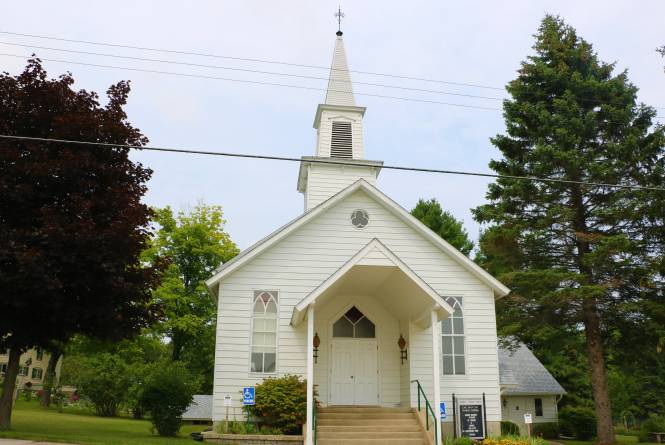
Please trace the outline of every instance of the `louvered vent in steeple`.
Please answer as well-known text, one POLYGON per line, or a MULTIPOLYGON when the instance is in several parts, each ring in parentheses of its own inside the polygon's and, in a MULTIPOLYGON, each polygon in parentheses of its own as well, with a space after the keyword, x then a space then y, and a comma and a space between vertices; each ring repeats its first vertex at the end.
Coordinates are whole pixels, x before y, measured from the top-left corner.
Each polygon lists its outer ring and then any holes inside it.
POLYGON ((352 126, 350 122, 332 122, 332 131, 330 157, 339 158, 351 159, 353 158, 352 143, 352 126))

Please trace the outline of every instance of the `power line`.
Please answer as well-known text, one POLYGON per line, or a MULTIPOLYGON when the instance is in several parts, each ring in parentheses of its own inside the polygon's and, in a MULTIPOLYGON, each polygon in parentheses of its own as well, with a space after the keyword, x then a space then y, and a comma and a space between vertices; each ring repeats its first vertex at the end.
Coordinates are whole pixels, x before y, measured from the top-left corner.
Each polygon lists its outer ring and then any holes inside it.
MULTIPOLYGON (((6 135, 0 135, 1 139, 10 139, 27 141, 64 143, 78 145, 88 145, 104 147, 133 149, 150 151, 189 154, 255 159, 297 162, 303 162, 302 158, 279 156, 250 154, 193 149, 186 149, 171 147, 143 146, 62 139, 6 135)), ((665 187, 651 187, 635 185, 605 183, 569 180, 565 179, 529 176, 502 175, 487 173, 436 169, 388 165, 381 165, 381 169, 443 174, 519 180, 538 182, 573 184, 595 187, 602 187, 622 189, 665 192, 665 187)), ((349 161, 338 161, 331 159, 304 159, 304 162, 316 164, 327 164, 347 166, 359 166, 366 167, 367 164, 349 161)))
MULTIPOLYGON (((204 68, 218 69, 251 73, 256 74, 264 74, 298 78, 329 81, 328 77, 312 76, 250 69, 224 66, 194 63, 160 59, 156 59, 112 54, 47 47, 35 45, 13 43, 0 41, 0 44, 7 45, 41 49, 71 53, 124 59, 131 60, 162 63, 204 68)), ((386 88, 439 94, 481 99, 501 101, 505 98, 449 92, 438 90, 425 89, 359 81, 354 81, 351 83, 362 85, 386 88)))
MULTIPOLYGON (((345 90, 336 90, 330 89, 278 83, 231 78, 166 71, 108 65, 72 61, 68 60, 45 58, 39 57, 41 60, 102 68, 106 68, 167 75, 225 81, 261 85, 273 86, 308 90, 313 91, 325 91, 345 93, 350 92, 345 90)), ((361 93, 355 92, 356 95, 405 101, 419 102, 451 106, 456 107, 477 109, 495 111, 501 111, 501 108, 445 102, 432 100, 394 96, 366 93, 361 93)), ((21 55, 4 53, 0 53, 0 56, 4 56, 28 59, 34 56, 21 55)))
MULTIPOLYGON (((345 70, 329 67, 284 62, 262 59, 244 58, 204 53, 115 44, 27 34, 4 31, 0 31, 0 34, 5 34, 68 42, 129 49, 216 58, 249 62, 274 64, 288 66, 341 71, 386 77, 439 83, 460 86, 491 89, 503 91, 503 88, 482 85, 405 76, 382 73, 351 70, 345 70)), ((0 44, 73 53, 134 60, 227 70, 320 80, 328 80, 328 78, 313 76, 229 67, 167 60, 146 58, 59 48, 47 47, 37 45, 6 42, 0 42, 0 44)), ((357 81, 352 83, 371 86, 464 97, 500 101, 505 98, 493 97, 426 89, 357 81)), ((623 103, 574 96, 576 100, 583 102, 623 106, 623 103)), ((655 109, 665 109, 663 106, 651 106, 655 109)))
MULTIPOLYGON (((348 93, 348 90, 339 90, 270 82, 205 75, 185 73, 120 66, 99 64, 58 59, 38 57, 40 60, 101 68, 124 70, 154 74, 169 75, 184 77, 233 82, 258 85, 271 86, 299 89, 314 91, 333 92, 348 93)), ((357 92, 353 92, 355 95, 404 101, 425 103, 463 108, 496 111, 502 111, 503 108, 438 101, 425 99, 357 92)), ((4 53, 0 53, 0 56, 4 56, 28 59, 34 56, 21 55, 4 53)), ((665 116, 655 116, 654 119, 665 119, 665 116)), ((607 122, 615 122, 608 119, 607 122)))
MULTIPOLYGON (((250 62, 272 64, 304 68, 331 70, 338 70, 334 68, 324 66, 293 63, 264 59, 246 58, 207 53, 199 52, 165 49, 128 45, 107 43, 63 38, 56 37, 5 31, 0 31, 0 34, 5 34, 18 36, 85 44, 111 47, 156 52, 214 58, 250 62)), ((385 77, 429 82, 468 87, 497 90, 503 91, 503 87, 498 87, 476 84, 417 77, 373 72, 354 70, 340 70, 361 74, 385 77)))

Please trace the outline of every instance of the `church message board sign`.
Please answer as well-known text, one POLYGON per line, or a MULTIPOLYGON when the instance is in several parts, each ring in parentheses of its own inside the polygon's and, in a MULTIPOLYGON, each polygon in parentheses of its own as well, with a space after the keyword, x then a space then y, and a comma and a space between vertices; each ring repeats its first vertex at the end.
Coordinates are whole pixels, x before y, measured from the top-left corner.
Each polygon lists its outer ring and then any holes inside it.
POLYGON ((483 408, 482 400, 460 400, 458 405, 459 411, 459 419, 460 435, 474 439, 481 439, 485 438, 483 408))

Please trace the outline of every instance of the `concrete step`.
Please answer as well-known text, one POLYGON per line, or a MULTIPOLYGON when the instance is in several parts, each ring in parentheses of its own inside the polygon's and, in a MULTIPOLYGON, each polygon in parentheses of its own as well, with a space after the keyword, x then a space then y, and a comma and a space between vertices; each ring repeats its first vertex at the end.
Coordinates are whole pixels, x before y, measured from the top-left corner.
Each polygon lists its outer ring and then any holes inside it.
POLYGON ((325 432, 319 431, 317 434, 317 439, 393 439, 423 439, 423 436, 421 432, 414 432, 376 431, 354 432, 325 432))
POLYGON ((426 445, 427 443, 423 438, 415 439, 388 439, 384 438, 372 439, 317 439, 317 445, 426 445))
POLYGON ((404 407, 386 408, 388 407, 368 407, 346 406, 335 406, 331 407, 318 408, 318 413, 365 413, 369 412, 376 413, 376 412, 381 413, 412 413, 412 408, 404 407))
POLYGON ((322 412, 317 414, 317 418, 322 419, 387 419, 391 419, 395 420, 400 419, 413 419, 413 413, 409 412, 337 412, 322 412))
POLYGON ((394 432, 416 432, 421 433, 422 431, 417 421, 412 423, 399 424, 389 423, 391 424, 370 425, 366 424, 350 425, 346 424, 336 425, 324 425, 318 424, 317 429, 320 433, 327 432, 362 432, 371 431, 394 432))
POLYGON ((412 418, 398 419, 392 419, 378 418, 374 419, 346 418, 317 418, 317 425, 321 426, 328 425, 378 425, 376 426, 385 425, 407 426, 411 425, 418 424, 417 420, 412 418))

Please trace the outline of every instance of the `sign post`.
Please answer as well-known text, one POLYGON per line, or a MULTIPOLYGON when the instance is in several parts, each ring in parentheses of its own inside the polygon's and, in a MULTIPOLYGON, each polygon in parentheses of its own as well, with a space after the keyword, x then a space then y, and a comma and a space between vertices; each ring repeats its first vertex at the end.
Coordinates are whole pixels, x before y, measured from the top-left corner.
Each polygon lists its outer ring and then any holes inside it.
POLYGON ((528 436, 529 438, 531 437, 531 433, 530 431, 531 427, 529 426, 533 423, 532 421, 532 417, 531 413, 524 413, 524 421, 527 427, 528 436))
POLYGON ((231 396, 227 394, 224 398, 225 416, 225 423, 224 430, 225 428, 225 433, 228 433, 229 417, 229 409, 231 406, 231 396))
POLYGON ((243 387, 243 405, 245 406, 247 418, 247 423, 250 423, 250 416, 249 405, 255 405, 255 387, 243 387))
POLYGON ((486 434, 484 426, 483 405, 481 400, 472 399, 474 400, 460 400, 458 405, 459 411, 459 415, 460 435, 463 436, 469 437, 475 440, 484 439, 486 434))

